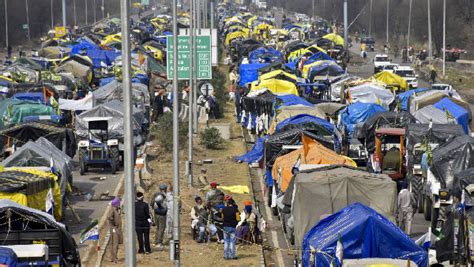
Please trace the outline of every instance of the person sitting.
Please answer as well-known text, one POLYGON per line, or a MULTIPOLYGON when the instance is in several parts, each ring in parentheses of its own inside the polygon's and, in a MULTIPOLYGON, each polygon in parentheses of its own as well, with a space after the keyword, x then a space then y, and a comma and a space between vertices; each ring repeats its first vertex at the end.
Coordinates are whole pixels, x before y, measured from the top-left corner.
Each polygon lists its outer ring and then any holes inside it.
POLYGON ((198 187, 202 188, 200 189, 202 190, 209 186, 209 183, 207 179, 207 170, 206 168, 202 168, 201 171, 201 173, 198 178, 198 187))
POLYGON ((191 210, 191 215, 192 221, 191 226, 193 230, 193 234, 197 232, 198 234, 196 238, 196 234, 193 235, 194 239, 198 238, 197 239, 197 242, 200 243, 205 242, 206 236, 206 228, 209 214, 206 207, 203 204, 202 198, 198 196, 195 199, 196 204, 191 210))
POLYGON ((215 182, 211 182, 210 185, 211 189, 206 193, 206 202, 213 207, 218 205, 219 204, 224 202, 224 193, 216 187, 219 185, 215 182))
POLYGON ((257 225, 258 216, 253 210, 251 201, 248 200, 244 202, 244 208, 241 214, 241 219, 237 226, 236 233, 238 239, 252 243, 257 243, 259 240, 258 235, 259 237, 259 231, 257 225))
POLYGON ((223 230, 222 232, 223 226, 223 216, 222 212, 225 206, 225 205, 221 203, 216 206, 211 208, 212 214, 212 222, 216 229, 216 231, 218 243, 223 243, 223 230))

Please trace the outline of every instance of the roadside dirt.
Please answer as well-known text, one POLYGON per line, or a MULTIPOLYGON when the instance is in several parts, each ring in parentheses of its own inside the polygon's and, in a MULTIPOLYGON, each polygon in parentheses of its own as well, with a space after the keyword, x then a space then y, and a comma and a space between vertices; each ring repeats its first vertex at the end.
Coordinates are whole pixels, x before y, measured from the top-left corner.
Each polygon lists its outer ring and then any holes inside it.
MULTIPOLYGON (((261 248, 256 245, 237 245, 237 252, 238 260, 228 261, 223 260, 223 245, 213 242, 206 244, 200 244, 192 240, 190 225, 191 219, 189 213, 194 204, 194 197, 198 195, 204 196, 205 192, 200 192, 194 188, 188 188, 186 181, 184 161, 187 157, 187 148, 180 152, 181 192, 182 205, 181 214, 181 257, 183 266, 259 266, 261 248)), ((231 122, 231 140, 226 141, 220 150, 208 150, 201 146, 195 137, 194 161, 193 172, 196 180, 202 167, 208 168, 208 182, 215 181, 223 185, 249 185, 249 170, 245 164, 237 164, 232 157, 246 153, 245 144, 239 128, 234 122, 233 107, 231 103, 225 103, 225 117, 215 122, 231 122), (205 159, 213 159, 213 164, 200 164, 205 159)), ((171 184, 172 180, 172 154, 163 152, 160 147, 155 145, 151 150, 150 157, 154 158, 150 165, 154 172, 151 189, 144 194, 147 201, 152 194, 158 190, 158 185, 163 182, 171 184)), ((158 261, 160 266, 170 266, 174 265, 169 260, 169 250, 159 251, 152 247, 152 253, 148 255, 137 255, 137 266, 157 266, 158 261)), ((231 194, 239 206, 243 208, 243 201, 252 198, 247 194, 233 194, 223 191, 227 194, 231 194)), ((125 264, 114 264, 109 261, 109 251, 106 252, 101 266, 117 266, 125 264)), ((123 245, 120 245, 118 258, 123 262, 124 258, 123 245)), ((153 242, 156 229, 152 228, 150 237, 153 242)))

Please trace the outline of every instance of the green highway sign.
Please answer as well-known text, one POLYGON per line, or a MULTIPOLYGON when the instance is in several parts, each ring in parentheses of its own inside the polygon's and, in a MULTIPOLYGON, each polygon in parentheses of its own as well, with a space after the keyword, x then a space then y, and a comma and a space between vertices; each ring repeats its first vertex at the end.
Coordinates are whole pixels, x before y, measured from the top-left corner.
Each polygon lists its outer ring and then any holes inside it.
MULTIPOLYGON (((212 79, 211 54, 211 36, 196 36, 195 40, 196 50, 196 64, 197 70, 195 76, 200 80, 208 80, 212 79)), ((190 36, 178 36, 178 80, 186 80, 190 79, 190 57, 191 55, 190 36)), ((174 63, 173 56, 173 36, 167 36, 167 76, 170 81, 173 77, 174 73, 173 64, 174 63)))

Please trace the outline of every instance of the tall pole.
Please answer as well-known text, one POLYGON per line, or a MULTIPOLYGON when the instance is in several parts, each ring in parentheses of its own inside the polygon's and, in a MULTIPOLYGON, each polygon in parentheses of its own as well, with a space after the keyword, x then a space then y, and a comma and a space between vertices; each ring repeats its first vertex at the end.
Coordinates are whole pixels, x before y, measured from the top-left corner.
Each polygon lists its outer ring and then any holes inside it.
POLYGON ((314 18, 314 13, 315 15, 314 11, 315 13, 315 0, 312 0, 312 10, 311 17, 314 18))
POLYGON ((446 69, 446 0, 443 0, 443 77, 445 76, 446 72, 445 73, 446 69))
POLYGON ((170 252, 171 260, 174 260, 176 266, 180 266, 180 230, 179 191, 180 193, 179 186, 179 142, 178 135, 179 123, 178 108, 179 110, 178 101, 178 59, 178 45, 177 47, 178 39, 177 14, 177 0, 172 0, 172 16, 173 38, 173 67, 174 71, 173 80, 173 239, 170 245, 170 252))
POLYGON ((373 9, 373 0, 370 0, 370 10, 369 23, 369 27, 368 36, 371 37, 372 35, 372 25, 373 9))
POLYGON ((426 0, 428 1, 428 48, 429 54, 428 59, 429 57, 429 62, 431 62, 432 56, 432 39, 431 22, 431 15, 430 0, 426 0))
POLYGON ((85 24, 88 25, 88 0, 85 0, 85 24))
POLYGON ((211 35, 211 41, 212 39, 212 29, 214 29, 214 0, 211 0, 210 3, 210 19, 211 35))
POLYGON ((195 60, 194 47, 195 43, 194 39, 195 32, 194 13, 194 9, 193 5, 194 1, 190 1, 190 23, 189 27, 190 31, 189 33, 190 37, 190 78, 189 80, 190 90, 188 94, 188 129, 188 163, 187 168, 188 182, 188 186, 192 188, 193 182, 193 163, 192 165, 193 159, 193 117, 194 119, 193 112, 193 92, 195 89, 194 79, 195 71, 195 60))
POLYGON ((51 29, 54 29, 54 19, 53 4, 54 6, 53 0, 51 0, 51 29))
POLYGON ((200 34, 201 26, 201 0, 196 0, 196 4, 197 20, 196 18, 197 22, 197 28, 200 34))
POLYGON ((125 266, 136 266, 136 252, 135 229, 135 201, 134 178, 134 163, 133 158, 134 144, 133 139, 132 116, 131 83, 131 61, 130 32, 130 6, 128 0, 120 0, 120 4, 121 10, 120 14, 121 18, 122 42, 122 78, 124 110, 124 127, 125 147, 124 174, 125 178, 124 182, 125 204, 125 266))
POLYGON ((101 7, 102 15, 102 19, 106 18, 105 17, 105 5, 104 0, 102 0, 101 7))
POLYGON ((73 0, 73 11, 74 23, 74 27, 78 26, 77 25, 77 21, 76 8, 76 0, 73 0))
POLYGON ((346 47, 347 49, 348 45, 348 11, 347 0, 344 0, 344 8, 343 6, 344 12, 344 44, 346 47))
POLYGON ((66 6, 66 0, 62 0, 62 15, 63 27, 66 27, 67 24, 66 19, 67 21, 66 6))
MULTIPOLYGON (((197 76, 196 74, 193 76, 194 80, 194 87, 192 91, 193 103, 192 110, 193 108, 193 132, 196 133, 198 132, 198 126, 197 105, 197 76)), ((197 36, 201 35, 201 0, 195 0, 194 9, 196 15, 195 18, 196 20, 194 24, 195 24, 195 36, 197 36), (196 30, 196 25, 197 27, 197 33, 196 30)), ((193 55, 196 55, 196 46, 194 46, 193 49, 193 55)), ((195 67, 197 72, 197 62, 195 62, 195 67)))
POLYGON ((411 24, 412 7, 412 0, 410 0, 409 5, 409 15, 408 22, 407 39, 407 49, 410 45, 410 40, 411 24))
POLYGON ((5 10, 5 33, 6 47, 8 50, 9 45, 9 41, 8 26, 8 0, 4 0, 5 10))
POLYGON ((386 19, 386 44, 390 43, 389 42, 389 14, 390 0, 387 0, 387 5, 386 12, 387 10, 386 19))
POLYGON ((28 29, 27 30, 28 40, 31 41, 30 23, 29 18, 29 5, 28 0, 25 0, 26 13, 26 17, 27 25, 28 29))
POLYGON ((94 23, 98 22, 97 21, 97 16, 96 12, 97 14, 96 10, 97 12, 96 0, 94 0, 93 3, 93 11, 94 23))

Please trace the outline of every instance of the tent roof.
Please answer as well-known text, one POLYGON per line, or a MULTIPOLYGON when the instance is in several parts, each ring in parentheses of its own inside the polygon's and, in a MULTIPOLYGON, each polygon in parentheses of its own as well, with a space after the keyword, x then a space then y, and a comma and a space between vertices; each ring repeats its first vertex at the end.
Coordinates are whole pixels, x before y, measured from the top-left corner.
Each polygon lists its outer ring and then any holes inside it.
POLYGON ((343 254, 345 259, 381 258, 402 259, 409 259, 417 264, 417 266, 428 266, 428 257, 427 252, 417 245, 393 223, 374 210, 359 203, 355 203, 324 219, 315 226, 305 235, 303 243, 303 265, 308 266, 329 266, 333 257, 335 257, 337 243, 340 235, 343 247, 343 254), (311 263, 311 253, 315 253, 314 258, 315 263, 311 263), (322 253, 311 252, 317 251, 322 253))

